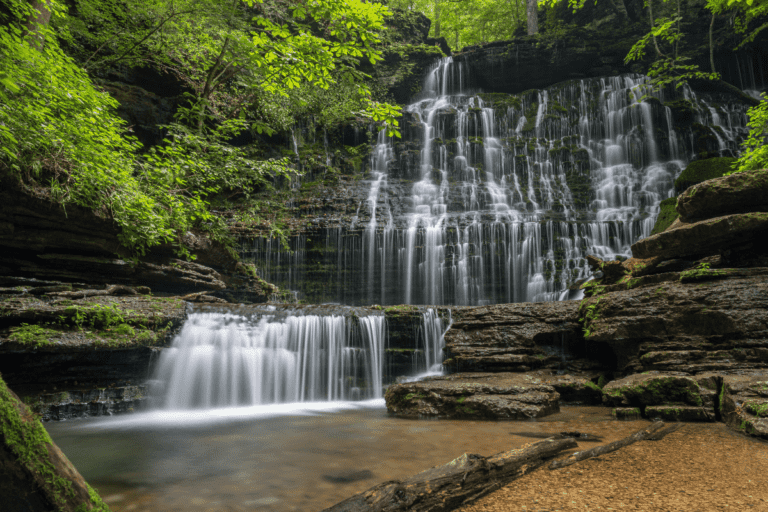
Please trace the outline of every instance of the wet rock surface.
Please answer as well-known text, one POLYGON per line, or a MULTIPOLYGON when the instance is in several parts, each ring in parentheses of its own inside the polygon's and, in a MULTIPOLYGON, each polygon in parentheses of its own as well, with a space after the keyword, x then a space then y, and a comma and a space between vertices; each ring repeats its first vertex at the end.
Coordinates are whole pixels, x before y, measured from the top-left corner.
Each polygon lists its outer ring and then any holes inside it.
POLYGON ((559 411, 559 395, 552 386, 543 383, 542 379, 531 375, 508 373, 468 373, 428 378, 417 382, 395 384, 389 387, 385 395, 388 411, 402 417, 480 418, 485 419, 525 419, 542 417, 559 411))

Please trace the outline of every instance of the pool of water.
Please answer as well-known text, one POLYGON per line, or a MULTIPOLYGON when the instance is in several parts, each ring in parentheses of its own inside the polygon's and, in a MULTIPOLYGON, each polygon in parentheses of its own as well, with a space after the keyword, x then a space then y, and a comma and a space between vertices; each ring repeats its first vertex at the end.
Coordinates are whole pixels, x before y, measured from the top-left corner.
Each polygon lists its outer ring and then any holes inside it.
MULTIPOLYGON (((641 428, 647 421, 619 422, 612 419, 608 407, 561 407, 561 413, 534 421, 496 422, 446 420, 408 420, 389 417, 381 399, 366 402, 291 404, 198 412, 154 412, 103 419, 89 419, 45 424, 53 439, 114 511, 222 511, 259 510, 312 512, 320 510, 386 480, 403 478, 454 459, 466 452, 488 455, 518 447, 551 433, 577 431, 602 437, 601 442, 611 442, 641 428)), ((580 442, 581 448, 595 446, 597 441, 580 442)))

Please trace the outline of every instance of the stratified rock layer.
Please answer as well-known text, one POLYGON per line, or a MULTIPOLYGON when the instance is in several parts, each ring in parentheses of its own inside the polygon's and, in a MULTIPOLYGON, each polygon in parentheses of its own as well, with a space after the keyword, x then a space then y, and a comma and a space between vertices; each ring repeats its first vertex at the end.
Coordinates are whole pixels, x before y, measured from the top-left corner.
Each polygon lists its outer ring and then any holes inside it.
POLYGON ((389 387, 385 396, 388 411, 402 417, 431 417, 454 418, 506 419, 526 419, 540 417, 559 412, 559 395, 552 386, 544 384, 540 378, 522 374, 506 373, 468 373, 429 378, 416 382, 396 384, 389 387))
POLYGON ((651 370, 684 372, 694 374, 710 371, 733 371, 768 367, 768 267, 723 271, 719 273, 703 272, 698 281, 681 282, 675 273, 663 282, 649 282, 630 289, 611 291, 584 301, 582 308, 588 333, 587 344, 604 344, 616 355, 616 369, 626 374, 651 370))
POLYGON ((461 307, 452 309, 453 324, 445 336, 446 366, 455 371, 527 371, 558 363, 558 358, 551 356, 542 346, 559 348, 581 338, 581 331, 578 321, 578 302, 571 301, 562 302, 505 304, 477 307, 461 307))

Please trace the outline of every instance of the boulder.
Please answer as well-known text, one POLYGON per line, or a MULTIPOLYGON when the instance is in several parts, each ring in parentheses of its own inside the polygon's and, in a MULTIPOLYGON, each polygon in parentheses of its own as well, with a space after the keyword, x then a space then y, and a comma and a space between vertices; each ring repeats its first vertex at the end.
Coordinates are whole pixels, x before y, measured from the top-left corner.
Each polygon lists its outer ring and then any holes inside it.
POLYGON ((642 420, 642 414, 640 408, 636 407, 618 407, 612 409, 612 416, 619 420, 629 421, 642 420))
POLYGON ((632 253, 635 258, 645 259, 655 257, 663 259, 670 259, 696 255, 705 255, 716 254, 734 244, 741 244, 756 239, 762 239, 768 231, 768 213, 760 212, 734 214, 713 218, 692 223, 680 223, 679 227, 671 226, 665 231, 636 242, 632 247, 632 253))
POLYGON ((671 406, 648 406, 645 410, 645 415, 651 419, 660 419, 664 421, 693 422, 700 421, 715 421, 716 417, 713 409, 706 407, 698 407, 673 405, 671 406))
POLYGON ((3 501, 2 510, 12 512, 47 512, 53 510, 61 512, 90 511, 104 511, 108 510, 97 493, 85 481, 68 459, 53 442, 39 420, 6 385, 0 377, 0 495, 3 501))
POLYGON ((763 371, 747 373, 740 375, 727 375, 723 377, 723 387, 721 397, 720 410, 723 420, 730 427, 746 434, 768 440, 768 372, 763 371))
POLYGON ((725 177, 710 179, 689 188, 678 197, 676 208, 683 222, 690 222, 695 220, 712 218, 734 213, 751 212, 768 212, 768 169, 735 173, 725 177))
POLYGON ((704 404, 701 394, 700 387, 696 380, 690 377, 651 372, 647 374, 636 374, 617 380, 611 381, 603 387, 603 401, 606 405, 616 407, 639 407, 643 410, 646 406, 659 405, 690 405, 700 407, 704 404))
POLYGON ((519 420, 541 417, 559 412, 559 395, 552 386, 543 383, 541 378, 529 375, 509 373, 467 373, 427 378, 417 382, 394 384, 388 388, 385 397, 388 411, 400 417, 427 417, 519 420))
POLYGON ((581 331, 578 321, 578 302, 565 302, 504 304, 478 307, 458 307, 451 310, 453 322, 451 328, 445 335, 445 366, 454 371, 524 371, 551 366, 557 368, 560 360, 542 347, 561 348, 581 339, 581 331))

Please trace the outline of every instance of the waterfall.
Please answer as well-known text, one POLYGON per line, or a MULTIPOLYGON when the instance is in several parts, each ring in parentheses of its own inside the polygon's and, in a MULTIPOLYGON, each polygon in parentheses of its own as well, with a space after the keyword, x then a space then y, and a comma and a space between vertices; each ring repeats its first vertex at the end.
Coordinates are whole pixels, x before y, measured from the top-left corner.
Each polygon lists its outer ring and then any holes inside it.
MULTIPOLYGON (((326 312, 287 310, 278 311, 272 308, 257 308, 249 313, 235 312, 195 312, 191 314, 169 348, 163 351, 154 369, 155 394, 163 397, 162 407, 166 409, 202 409, 282 403, 357 400, 381 397, 384 385, 399 375, 385 375, 386 355, 389 339, 385 317, 382 313, 361 315, 350 308, 340 308, 330 314, 326 312)), ((414 358, 413 373, 439 372, 446 328, 435 310, 427 309, 421 315, 420 340, 412 339, 414 353, 423 354, 423 362, 414 358)))
POLYGON ((401 125, 403 140, 390 139, 381 131, 373 150, 367 199, 361 200, 351 223, 331 230, 311 232, 294 238, 289 255, 298 255, 309 241, 326 244, 328 254, 315 249, 311 268, 300 277, 293 275, 304 270, 274 265, 289 258, 257 241, 252 250, 255 264, 266 269, 264 279, 300 292, 305 300, 360 304, 397 304, 474 305, 491 303, 559 300, 570 285, 591 275, 585 257, 590 254, 606 259, 631 255, 631 244, 650 235, 662 200, 674 195, 674 179, 695 155, 694 131, 676 132, 672 110, 663 103, 677 99, 692 104, 698 136, 708 132, 721 155, 732 155, 746 132, 746 106, 710 103, 684 86, 681 93, 652 91, 648 77, 633 75, 575 80, 516 95, 488 94, 471 90, 470 76, 465 63, 444 57, 426 76, 422 92, 406 107, 401 125), (337 284, 330 286, 308 288, 317 279, 337 284))

